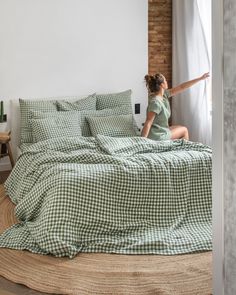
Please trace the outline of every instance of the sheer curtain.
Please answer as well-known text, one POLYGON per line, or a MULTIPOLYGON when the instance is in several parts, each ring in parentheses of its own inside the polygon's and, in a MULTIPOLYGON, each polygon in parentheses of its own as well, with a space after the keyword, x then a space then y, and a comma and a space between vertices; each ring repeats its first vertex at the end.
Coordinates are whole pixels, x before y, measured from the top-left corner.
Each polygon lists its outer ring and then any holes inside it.
MULTIPOLYGON (((173 87, 178 85, 184 82, 198 77, 206 72, 211 72, 211 0, 174 0, 173 5, 173 74, 172 80, 173 82, 173 87)), ((201 142, 205 144, 211 145, 212 126, 211 125, 211 78, 198 83, 172 99, 172 121, 173 125, 184 125, 189 129, 190 140, 201 142)))

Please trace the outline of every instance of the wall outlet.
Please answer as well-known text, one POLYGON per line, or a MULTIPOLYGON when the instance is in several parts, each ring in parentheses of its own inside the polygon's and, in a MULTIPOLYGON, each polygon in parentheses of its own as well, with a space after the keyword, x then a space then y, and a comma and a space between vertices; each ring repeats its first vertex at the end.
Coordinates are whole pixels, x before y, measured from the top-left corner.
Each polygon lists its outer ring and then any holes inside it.
POLYGON ((136 103, 135 106, 135 114, 140 114, 140 103, 136 103))

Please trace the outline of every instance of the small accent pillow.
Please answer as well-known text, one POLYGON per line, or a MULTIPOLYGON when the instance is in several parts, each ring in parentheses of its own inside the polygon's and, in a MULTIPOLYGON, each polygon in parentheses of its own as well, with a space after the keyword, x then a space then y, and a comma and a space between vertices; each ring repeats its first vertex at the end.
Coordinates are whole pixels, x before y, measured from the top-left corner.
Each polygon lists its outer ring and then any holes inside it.
POLYGON ((36 142, 52 138, 67 137, 74 137, 81 136, 81 131, 79 123, 79 117, 78 112, 58 112, 59 113, 57 116, 41 118, 37 118, 31 119, 31 123, 33 136, 33 141, 36 142))
POLYGON ((94 137, 99 134, 108 136, 117 137, 125 137, 136 136, 136 133, 133 127, 133 117, 130 113, 129 115, 105 116, 107 117, 86 117, 87 121, 89 122, 89 126, 92 134, 94 137))
POLYGON ((56 103, 58 111, 62 111, 79 110, 77 111, 86 110, 96 110, 96 93, 93 94, 88 96, 82 99, 80 99, 74 102, 70 102, 65 100, 57 101, 56 103))
POLYGON ((131 97, 132 92, 130 89, 125 91, 117 93, 101 94, 97 94, 96 97, 97 101, 96 108, 98 110, 106 109, 109 108, 110 109, 121 106, 125 106, 129 108, 130 110, 130 112, 132 112, 131 97))
MULTIPOLYGON (((104 117, 108 116, 125 115, 131 114, 129 108, 128 110, 126 106, 121 106, 123 107, 119 107, 111 109, 106 109, 95 111, 87 110, 78 112, 80 113, 80 117, 81 119, 80 124, 82 132, 82 135, 87 137, 92 136, 88 121, 87 122, 86 117, 104 117)), ((134 119, 133 120, 133 127, 136 132, 137 135, 141 134, 140 133, 138 128, 134 119)))

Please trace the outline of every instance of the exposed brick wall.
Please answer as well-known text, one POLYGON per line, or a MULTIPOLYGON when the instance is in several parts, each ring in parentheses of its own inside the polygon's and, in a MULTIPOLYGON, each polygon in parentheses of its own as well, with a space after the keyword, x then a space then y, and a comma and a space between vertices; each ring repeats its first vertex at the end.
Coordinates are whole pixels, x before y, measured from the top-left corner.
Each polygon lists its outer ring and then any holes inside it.
POLYGON ((149 74, 153 74, 159 72, 163 74, 166 78, 170 88, 172 83, 172 0, 148 0, 148 21, 149 33, 148 40, 149 44, 148 48, 149 52, 149 74))

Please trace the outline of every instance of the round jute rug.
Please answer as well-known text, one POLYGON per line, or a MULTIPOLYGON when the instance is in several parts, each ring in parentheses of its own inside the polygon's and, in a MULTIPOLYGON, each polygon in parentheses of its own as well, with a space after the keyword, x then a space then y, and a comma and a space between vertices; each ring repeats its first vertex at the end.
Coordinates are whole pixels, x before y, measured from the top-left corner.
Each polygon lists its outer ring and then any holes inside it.
MULTIPOLYGON (((58 294, 116 294, 143 295, 147 294, 182 295, 208 295, 212 293, 212 252, 207 252, 195 254, 169 256, 147 255, 127 255, 105 254, 80 254, 73 259, 63 258, 33 254, 27 251, 22 251, 0 248, 0 275, 14 282, 23 284, 33 289, 43 292, 58 294)), ((0 186, 0 232, 2 232, 17 221, 14 216, 14 206, 5 194, 3 186, 0 186)))

